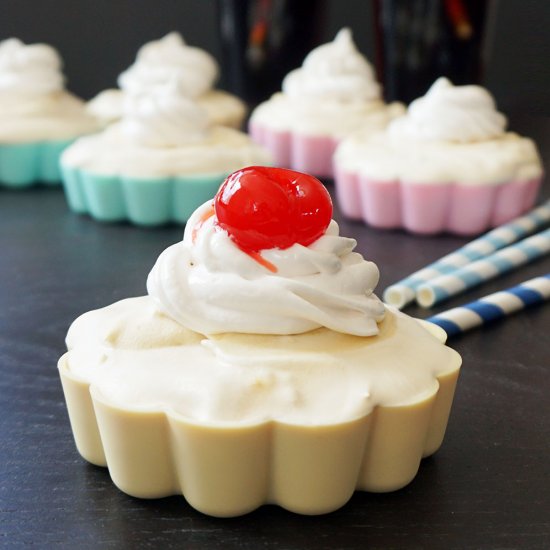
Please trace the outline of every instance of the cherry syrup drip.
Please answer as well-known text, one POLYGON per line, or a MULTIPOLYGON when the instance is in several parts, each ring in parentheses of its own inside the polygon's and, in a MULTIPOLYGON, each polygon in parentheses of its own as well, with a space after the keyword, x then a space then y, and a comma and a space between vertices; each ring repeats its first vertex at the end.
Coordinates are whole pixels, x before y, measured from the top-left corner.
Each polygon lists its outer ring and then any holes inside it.
POLYGON ((193 228, 192 231, 192 242, 195 243, 198 233, 201 228, 208 219, 215 215, 214 206, 213 202, 209 207, 202 215, 199 220, 193 228))

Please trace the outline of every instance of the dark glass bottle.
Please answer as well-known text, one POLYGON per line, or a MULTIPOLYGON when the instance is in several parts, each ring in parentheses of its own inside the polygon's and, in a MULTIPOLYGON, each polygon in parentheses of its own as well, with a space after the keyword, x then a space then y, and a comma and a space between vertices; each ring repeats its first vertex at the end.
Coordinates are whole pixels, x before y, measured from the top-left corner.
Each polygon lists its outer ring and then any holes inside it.
POLYGON ((241 97, 252 106, 266 99, 273 93, 280 90, 283 78, 291 70, 299 66, 309 51, 322 42, 325 11, 325 2, 321 0, 218 0, 219 27, 222 49, 222 86, 241 97))
POLYGON ((400 100, 407 103, 425 93, 438 76, 447 76, 455 85, 480 83, 482 75, 483 50, 489 9, 487 0, 374 0, 378 76, 383 83, 387 100, 400 100))

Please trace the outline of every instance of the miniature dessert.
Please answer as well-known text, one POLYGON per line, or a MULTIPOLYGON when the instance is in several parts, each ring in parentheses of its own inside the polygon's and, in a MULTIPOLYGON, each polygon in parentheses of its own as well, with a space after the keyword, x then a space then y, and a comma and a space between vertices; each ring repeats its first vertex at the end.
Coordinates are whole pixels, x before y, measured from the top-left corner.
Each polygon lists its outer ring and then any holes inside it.
POLYGON ((353 251, 356 241, 340 236, 328 194, 316 178, 288 170, 251 167, 236 172, 225 181, 215 198, 199 208, 187 223, 183 240, 161 253, 147 280, 147 297, 130 298, 81 316, 72 324, 67 336, 68 352, 60 359, 59 368, 77 448, 87 461, 108 467, 116 486, 135 497, 152 498, 182 493, 193 508, 213 516, 233 516, 246 513, 265 503, 275 503, 300 514, 327 513, 345 504, 355 490, 392 491, 412 481, 422 458, 435 452, 442 443, 461 361, 459 354, 444 345, 445 331, 385 306, 373 293, 379 277, 377 266, 353 251))
POLYGON ((506 222, 531 208, 535 201, 542 177, 542 165, 533 140, 506 131, 506 118, 496 110, 494 100, 486 90, 478 86, 453 86, 446 78, 439 78, 426 95, 412 102, 406 115, 392 121, 386 130, 375 135, 359 131, 342 142, 335 153, 335 162, 337 194, 342 212, 349 217, 363 220, 373 226, 383 228, 402 227, 412 232, 429 234, 447 231, 464 235, 473 235, 506 222))
POLYGON ((218 77, 219 69, 216 61, 210 54, 199 48, 188 46, 178 32, 171 32, 160 40, 149 42, 139 49, 135 63, 120 75, 118 81, 120 89, 109 89, 100 93, 88 103, 88 110, 104 124, 116 121, 122 116, 125 93, 145 93, 152 88, 176 81, 188 97, 196 101, 207 113, 212 124, 240 129, 246 113, 245 104, 238 98, 224 91, 212 89, 218 77))
POLYGON ((228 174, 245 165, 270 162, 269 154, 251 141, 246 134, 226 127, 212 126, 205 111, 183 93, 178 82, 163 87, 159 86, 145 95, 128 94, 125 99, 125 112, 120 122, 111 125, 100 133, 80 139, 65 151, 61 159, 64 186, 70 208, 77 213, 88 213, 94 218, 101 221, 128 220, 139 225, 157 225, 169 222, 185 222, 198 206, 212 197, 228 174))
POLYGON ((386 105, 381 98, 381 89, 367 60, 357 51, 349 29, 341 29, 334 41, 314 49, 305 59, 302 68, 289 72, 282 84, 282 93, 277 93, 256 108, 251 115, 249 129, 251 136, 259 143, 267 147, 273 154, 276 165, 311 173, 321 177, 333 177, 332 158, 337 143, 352 132, 362 128, 368 133, 383 129, 390 120, 404 111, 403 105, 397 103, 386 105))
POLYGON ((44 44, 26 45, 16 38, 0 41, 0 185, 23 187, 38 183, 52 184, 61 182, 58 164, 60 152, 78 136, 95 131, 97 127, 95 120, 86 113, 83 102, 65 90, 60 57, 51 46, 44 44))

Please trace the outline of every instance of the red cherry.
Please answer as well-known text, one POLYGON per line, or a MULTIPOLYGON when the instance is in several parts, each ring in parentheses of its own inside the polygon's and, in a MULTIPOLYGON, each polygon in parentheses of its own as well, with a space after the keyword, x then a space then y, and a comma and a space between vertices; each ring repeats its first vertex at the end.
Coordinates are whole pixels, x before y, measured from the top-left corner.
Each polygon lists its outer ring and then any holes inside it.
POLYGON ((228 232, 230 236, 240 248, 246 252, 257 252, 264 249, 276 248, 285 249, 296 243, 307 246, 323 235, 332 218, 332 203, 329 193, 320 181, 309 175, 287 169, 252 166, 236 171, 227 178, 219 189, 214 202, 218 225, 228 232))

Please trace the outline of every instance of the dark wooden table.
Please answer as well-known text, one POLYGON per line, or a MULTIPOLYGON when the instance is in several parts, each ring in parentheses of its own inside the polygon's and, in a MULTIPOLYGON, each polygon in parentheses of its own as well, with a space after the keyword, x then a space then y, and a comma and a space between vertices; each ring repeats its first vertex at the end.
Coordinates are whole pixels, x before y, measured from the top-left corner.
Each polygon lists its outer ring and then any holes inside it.
MULTIPOLYGON (((61 189, 36 188, 20 192, 0 189, 0 547, 73 548, 241 548, 245 549, 344 548, 550 548, 550 306, 533 308, 497 324, 465 334, 449 342, 463 355, 464 364, 444 445, 435 456, 424 461, 415 480, 403 490, 387 494, 356 493, 343 509, 322 517, 297 516, 275 506, 266 506, 245 517, 221 520, 207 517, 189 508, 182 496, 150 501, 129 498, 113 486, 106 470, 86 464, 75 451, 56 366, 57 359, 64 352, 64 336, 71 321, 83 312, 129 296, 144 294, 146 277, 160 251, 182 237, 181 226, 147 230, 125 225, 102 225, 67 211, 61 189)), ((467 240, 450 236, 421 238, 398 231, 378 232, 360 224, 341 221, 341 233, 359 239, 358 250, 381 267, 380 289, 463 244, 467 240)), ((550 258, 545 258, 443 305, 447 308, 550 271, 550 258)), ((550 120, 522 119, 518 129, 538 139, 545 162, 550 165, 550 120)), ((429 313, 411 307, 409 313, 425 318, 429 313)), ((547 183, 541 196, 550 196, 547 183)))

